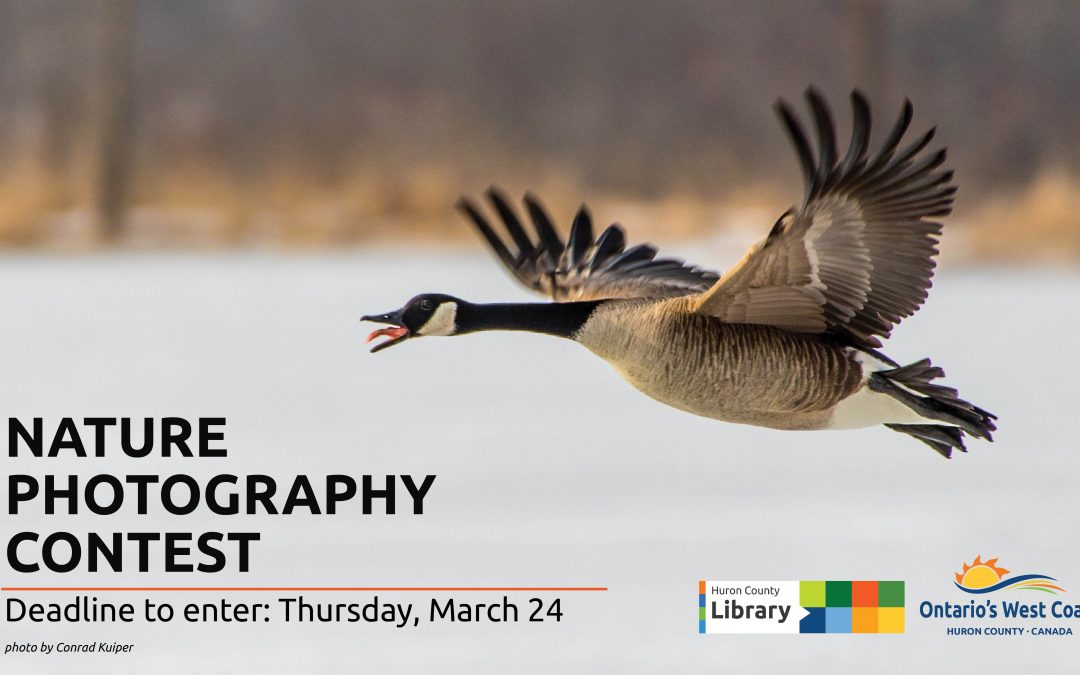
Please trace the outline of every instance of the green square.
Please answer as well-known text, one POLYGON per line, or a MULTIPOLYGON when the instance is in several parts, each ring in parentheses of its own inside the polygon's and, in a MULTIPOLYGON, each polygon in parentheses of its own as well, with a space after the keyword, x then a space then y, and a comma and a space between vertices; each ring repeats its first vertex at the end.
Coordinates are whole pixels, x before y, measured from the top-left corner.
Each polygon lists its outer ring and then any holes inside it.
POLYGON ((825 581, 826 599, 826 607, 852 607, 852 585, 851 581, 825 581))
POLYGON ((826 581, 800 581, 800 605, 803 607, 825 607, 826 593, 826 581))
POLYGON ((878 607, 905 607, 905 581, 878 581, 878 607))
POLYGON ((699 621, 702 621, 706 620, 706 607, 699 607, 699 621))

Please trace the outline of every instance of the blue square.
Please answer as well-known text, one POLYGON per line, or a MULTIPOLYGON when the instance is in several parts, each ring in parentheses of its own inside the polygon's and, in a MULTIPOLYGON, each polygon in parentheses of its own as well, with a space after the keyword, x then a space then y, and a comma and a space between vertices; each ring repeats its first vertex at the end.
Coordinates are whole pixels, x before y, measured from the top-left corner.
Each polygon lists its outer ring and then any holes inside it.
POLYGON ((805 609, 810 613, 800 621, 799 628, 800 633, 826 633, 826 616, 824 607, 810 607, 805 609))
POLYGON ((826 607, 825 625, 827 633, 852 633, 852 607, 826 607))
POLYGON ((699 594, 699 607, 706 607, 706 596, 703 594, 699 594))
POLYGON ((700 620, 699 623, 699 633, 701 634, 705 634, 706 632, 706 621, 704 620, 700 620))

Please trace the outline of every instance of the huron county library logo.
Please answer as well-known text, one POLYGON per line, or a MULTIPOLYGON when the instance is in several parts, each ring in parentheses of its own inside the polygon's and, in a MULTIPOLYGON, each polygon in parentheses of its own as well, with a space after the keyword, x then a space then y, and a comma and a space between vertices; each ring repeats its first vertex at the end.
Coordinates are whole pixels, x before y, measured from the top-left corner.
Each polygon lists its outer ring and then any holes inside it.
POLYGON ((806 580, 800 581, 716 581, 700 580, 698 587, 698 633, 767 633, 846 634, 903 633, 905 625, 905 583, 901 581, 806 580))
POLYGON ((962 571, 955 574, 955 584, 960 590, 973 594, 984 594, 1007 589, 1020 589, 1040 591, 1055 595, 1066 590, 1053 583, 1057 580, 1044 574, 1021 574, 1005 580, 1010 570, 997 566, 998 558, 991 558, 984 562, 979 554, 971 564, 964 563, 962 571))

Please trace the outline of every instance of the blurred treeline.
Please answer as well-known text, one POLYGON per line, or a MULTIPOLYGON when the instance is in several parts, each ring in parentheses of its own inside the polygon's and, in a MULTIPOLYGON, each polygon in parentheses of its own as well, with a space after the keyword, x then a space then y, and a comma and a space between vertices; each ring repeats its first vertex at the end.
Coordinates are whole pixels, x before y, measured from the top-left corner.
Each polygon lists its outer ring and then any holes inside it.
POLYGON ((957 215, 989 254, 1044 248, 1079 254, 1080 116, 1080 2, 947 0, 937 2, 820 0, 803 2, 535 1, 128 0, 0 1, 0 241, 19 245, 108 241, 194 244, 254 242, 328 243, 403 236, 453 237, 464 229, 448 225, 456 196, 499 182, 516 191, 532 188, 562 210, 587 197, 590 202, 693 205, 677 229, 684 234, 718 226, 715 207, 733 203, 782 210, 801 197, 797 166, 770 108, 777 95, 796 100, 810 82, 828 93, 846 135, 847 94, 854 85, 868 91, 880 125, 890 124, 904 95, 916 103, 915 129, 937 125, 962 185, 957 215))

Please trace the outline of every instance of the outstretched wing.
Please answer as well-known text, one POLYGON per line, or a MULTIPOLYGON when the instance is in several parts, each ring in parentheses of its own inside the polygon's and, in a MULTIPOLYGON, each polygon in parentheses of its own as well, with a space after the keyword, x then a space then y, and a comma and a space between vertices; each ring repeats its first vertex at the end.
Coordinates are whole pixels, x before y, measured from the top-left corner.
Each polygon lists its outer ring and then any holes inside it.
POLYGON ((945 159, 945 149, 923 154, 934 134, 934 128, 903 149, 897 149, 912 119, 912 105, 906 100, 901 116, 878 152, 869 157, 870 109, 861 93, 852 92, 853 136, 845 158, 838 159, 832 117, 821 95, 811 88, 806 94, 818 136, 816 163, 809 143, 791 108, 781 100, 776 107, 797 152, 806 184, 805 205, 797 212, 789 211, 778 220, 767 237, 756 245, 704 295, 698 311, 732 322, 768 324, 796 332, 837 334, 859 345, 877 347, 901 319, 914 313, 926 298, 934 269, 941 224, 930 219, 950 213, 956 188, 950 184, 953 172, 938 170, 945 159))
POLYGON ((658 250, 647 243, 627 248, 623 230, 617 225, 610 225, 595 239, 590 213, 583 205, 574 219, 567 241, 563 242, 547 213, 535 197, 526 194, 524 202, 533 231, 528 231, 502 193, 493 188, 485 193, 505 230, 505 236, 494 229, 475 203, 463 197, 458 206, 471 221, 504 265, 522 284, 559 302, 596 299, 644 297, 668 297, 704 292, 716 281, 719 275, 686 264, 681 260, 657 257, 658 250))

